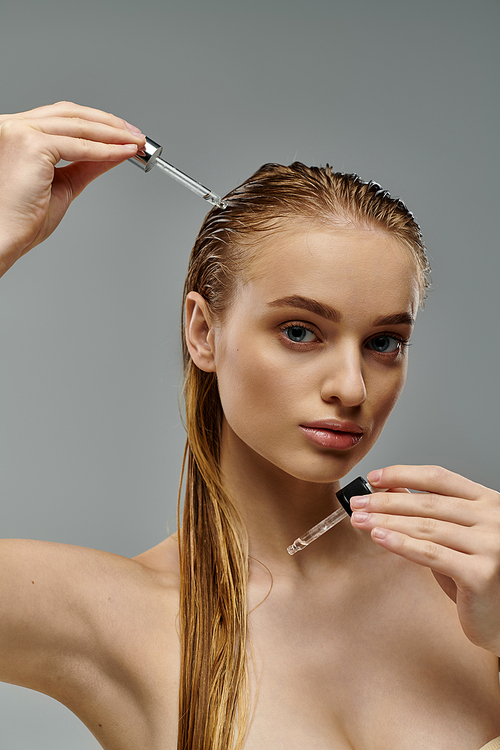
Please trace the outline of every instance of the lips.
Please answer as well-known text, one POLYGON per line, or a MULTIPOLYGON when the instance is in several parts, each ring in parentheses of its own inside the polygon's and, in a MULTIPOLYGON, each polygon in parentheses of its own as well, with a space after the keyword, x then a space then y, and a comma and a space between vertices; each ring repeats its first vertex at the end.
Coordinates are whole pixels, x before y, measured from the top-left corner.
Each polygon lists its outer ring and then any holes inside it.
POLYGON ((344 422, 337 420, 321 420, 299 425, 302 432, 311 442, 322 447, 327 448, 341 450, 347 450, 355 446, 363 438, 363 429, 357 424, 349 421, 344 422))

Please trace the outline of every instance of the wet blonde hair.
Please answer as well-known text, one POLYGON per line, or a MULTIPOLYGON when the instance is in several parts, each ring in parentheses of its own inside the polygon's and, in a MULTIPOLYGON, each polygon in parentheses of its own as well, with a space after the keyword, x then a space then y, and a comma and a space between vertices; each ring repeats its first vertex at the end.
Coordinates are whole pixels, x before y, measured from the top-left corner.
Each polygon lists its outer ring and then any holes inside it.
MULTIPOLYGON (((234 505, 224 489, 219 462, 223 411, 218 392, 216 373, 199 370, 193 363, 183 339, 185 416, 187 433, 185 502, 179 536, 181 580, 180 608, 181 656, 178 750, 240 750, 244 741, 248 719, 247 604, 248 549, 245 528, 234 505)), ((226 209, 214 209, 207 215, 196 240, 190 259, 183 300, 183 322, 186 294, 195 290, 205 298, 211 317, 222 322, 233 300, 238 281, 243 278, 258 250, 261 233, 278 232, 298 219, 306 219, 327 226, 383 230, 400 242, 412 256, 418 269, 422 301, 429 285, 429 266, 419 227, 403 202, 392 197, 376 183, 362 181, 357 175, 336 173, 330 168, 309 167, 297 162, 289 166, 266 164, 225 198, 226 209)))

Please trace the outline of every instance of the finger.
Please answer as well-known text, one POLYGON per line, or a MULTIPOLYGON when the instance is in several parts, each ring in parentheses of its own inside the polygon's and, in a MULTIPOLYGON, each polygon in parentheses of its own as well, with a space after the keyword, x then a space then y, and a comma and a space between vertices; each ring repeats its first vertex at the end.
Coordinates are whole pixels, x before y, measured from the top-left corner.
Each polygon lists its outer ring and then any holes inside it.
MULTIPOLYGON (((91 182, 114 167, 121 163, 120 161, 96 162, 87 161, 89 162, 74 162, 64 167, 61 167, 56 170, 57 175, 66 178, 69 183, 72 197, 71 200, 75 199, 91 182)), ((125 158, 130 157, 129 153, 125 158)))
POLYGON ((132 156, 137 152, 138 148, 137 144, 132 143, 128 144, 115 144, 99 143, 89 140, 84 139, 62 138, 63 142, 59 142, 53 146, 53 152, 59 156, 58 161, 63 160, 71 162, 105 162, 107 161, 120 162, 132 156))
POLYGON ((375 487, 389 488, 398 486, 402 486, 419 491, 432 492, 444 495, 462 497, 471 500, 476 500, 482 497, 486 491, 492 491, 460 475, 438 466, 414 466, 396 465, 368 474, 368 481, 375 487))
POLYGON ((451 578, 457 583, 461 583, 468 564, 471 558, 468 554, 437 544, 433 541, 416 539, 396 531, 375 527, 371 533, 372 538, 377 544, 409 561, 431 569, 451 578))
POLYGON ((32 118, 39 119, 53 116, 70 118, 73 117, 80 117, 86 120, 103 123, 113 127, 128 128, 129 123, 125 120, 107 112, 66 101, 62 101, 51 105, 46 105, 23 112, 10 115, 0 115, 0 122, 6 119, 19 118, 32 118))
POLYGON ((120 161, 136 152, 140 141, 131 132, 127 143, 103 143, 84 138, 46 134, 30 126, 27 121, 19 120, 7 120, 1 126, 2 151, 5 157, 9 159, 11 163, 17 163, 22 159, 40 164, 48 162, 54 166, 62 159, 70 162, 75 161, 120 161))
POLYGON ((124 144, 133 142, 142 145, 144 141, 144 136, 132 133, 128 128, 111 126, 107 124, 99 122, 94 122, 79 118, 46 117, 38 120, 25 120, 25 124, 40 132, 50 135, 73 137, 108 143, 124 144))
POLYGON ((489 520, 500 519, 500 509, 491 517, 491 508, 483 508, 482 504, 475 503, 471 508, 471 502, 462 498, 451 497, 429 493, 414 493, 379 492, 364 496, 351 498, 351 506, 353 510, 361 510, 378 515, 383 514, 429 518, 448 521, 465 526, 472 526, 480 520, 489 520))
POLYGON ((405 493, 411 493, 409 492, 411 491, 404 487, 395 488, 397 487, 385 488, 382 487, 378 488, 372 487, 374 493, 392 492, 405 493))
POLYGON ((442 521, 427 517, 393 516, 381 514, 372 514, 360 511, 354 511, 352 515, 352 526, 367 531, 371 531, 376 528, 400 533, 417 540, 430 541, 442 546, 467 554, 479 554, 485 551, 485 535, 482 528, 471 528, 446 521, 442 521))
MULTIPOLYGON (((2 142, 10 138, 11 147, 23 148, 27 147, 28 140, 37 149, 41 148, 44 142, 37 138, 38 134, 55 138, 72 138, 75 142, 75 146, 78 140, 89 141, 120 145, 133 144, 137 146, 142 146, 145 140, 144 136, 131 133, 128 129, 112 127, 102 123, 94 123, 78 118, 67 119, 61 118, 46 118, 38 120, 6 120, 1 124, 2 142)), ((65 145, 61 141, 61 146, 65 145)))

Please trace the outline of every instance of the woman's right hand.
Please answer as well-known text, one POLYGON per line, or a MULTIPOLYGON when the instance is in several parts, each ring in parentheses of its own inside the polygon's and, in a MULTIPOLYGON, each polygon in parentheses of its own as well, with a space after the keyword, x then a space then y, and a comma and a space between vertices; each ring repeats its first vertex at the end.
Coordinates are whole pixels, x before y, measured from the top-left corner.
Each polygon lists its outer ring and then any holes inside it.
POLYGON ((0 277, 19 258, 48 237, 59 224, 70 204, 92 180, 133 155, 144 143, 144 136, 134 127, 112 114, 66 102, 59 103, 12 115, 0 115, 0 277), (60 159, 71 163, 66 166, 55 168, 60 159))

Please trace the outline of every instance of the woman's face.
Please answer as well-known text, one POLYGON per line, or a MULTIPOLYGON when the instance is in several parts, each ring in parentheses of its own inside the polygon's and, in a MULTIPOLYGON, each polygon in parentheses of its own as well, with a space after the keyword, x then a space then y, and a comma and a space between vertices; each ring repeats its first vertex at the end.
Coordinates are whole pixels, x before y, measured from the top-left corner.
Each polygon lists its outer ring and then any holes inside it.
POLYGON ((388 234, 381 231, 321 227, 303 221, 263 238, 247 279, 241 285, 223 323, 216 326, 210 334, 215 354, 214 361, 225 418, 224 439, 232 451, 248 452, 299 479, 314 482, 331 482, 344 476, 372 448, 402 390, 406 376, 408 355, 406 347, 419 304, 418 267, 408 251, 388 234))

